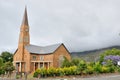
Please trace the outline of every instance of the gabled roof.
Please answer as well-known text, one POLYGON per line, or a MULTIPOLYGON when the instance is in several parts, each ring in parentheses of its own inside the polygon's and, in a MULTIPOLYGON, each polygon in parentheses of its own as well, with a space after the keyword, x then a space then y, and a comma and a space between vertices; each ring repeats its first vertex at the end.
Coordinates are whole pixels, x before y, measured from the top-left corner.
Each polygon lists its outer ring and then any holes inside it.
POLYGON ((59 44, 57 44, 43 47, 42 46, 30 45, 24 47, 28 50, 28 52, 36 54, 49 54, 54 52, 63 44, 61 43, 59 44))

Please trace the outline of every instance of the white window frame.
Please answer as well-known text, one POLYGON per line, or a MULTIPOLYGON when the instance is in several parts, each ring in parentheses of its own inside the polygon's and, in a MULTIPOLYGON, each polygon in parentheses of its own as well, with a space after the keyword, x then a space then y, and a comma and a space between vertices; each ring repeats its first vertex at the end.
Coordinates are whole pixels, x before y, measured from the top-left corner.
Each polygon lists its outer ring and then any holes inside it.
POLYGON ((40 56, 40 61, 44 61, 44 56, 40 56))
POLYGON ((38 58, 36 56, 32 56, 33 60, 36 60, 38 58))

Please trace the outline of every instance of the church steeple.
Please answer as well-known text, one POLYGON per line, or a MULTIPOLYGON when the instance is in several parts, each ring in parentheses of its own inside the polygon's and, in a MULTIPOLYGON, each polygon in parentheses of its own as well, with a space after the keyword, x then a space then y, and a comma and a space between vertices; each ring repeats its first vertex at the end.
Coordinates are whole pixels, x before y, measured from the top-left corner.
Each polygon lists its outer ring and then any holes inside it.
POLYGON ((27 12, 27 8, 25 7, 24 15, 23 18, 22 25, 20 26, 25 25, 29 26, 28 21, 27 12))
POLYGON ((23 47, 30 44, 29 28, 28 19, 27 12, 27 8, 25 6, 25 9, 23 19, 20 30, 19 42, 18 47, 23 47))

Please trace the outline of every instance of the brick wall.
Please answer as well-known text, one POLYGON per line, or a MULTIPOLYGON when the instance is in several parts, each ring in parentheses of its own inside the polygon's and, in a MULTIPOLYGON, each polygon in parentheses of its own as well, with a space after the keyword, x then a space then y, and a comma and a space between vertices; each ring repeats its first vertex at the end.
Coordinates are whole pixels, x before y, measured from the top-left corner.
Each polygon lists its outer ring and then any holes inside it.
POLYGON ((59 58, 61 55, 64 56, 69 60, 71 60, 71 58, 70 54, 67 50, 64 45, 62 45, 55 51, 54 56, 53 60, 54 58, 53 63, 54 68, 55 67, 59 67, 59 58))

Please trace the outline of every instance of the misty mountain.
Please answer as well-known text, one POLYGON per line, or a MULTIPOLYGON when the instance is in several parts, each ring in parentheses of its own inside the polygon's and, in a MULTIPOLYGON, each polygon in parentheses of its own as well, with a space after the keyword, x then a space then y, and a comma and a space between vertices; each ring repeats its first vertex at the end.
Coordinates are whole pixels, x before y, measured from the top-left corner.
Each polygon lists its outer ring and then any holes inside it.
POLYGON ((80 52, 71 52, 72 59, 73 58, 81 58, 88 61, 95 61, 99 59, 99 55, 103 53, 104 51, 115 48, 118 49, 120 49, 120 46, 113 46, 111 47, 110 47, 99 49, 92 50, 80 52))

